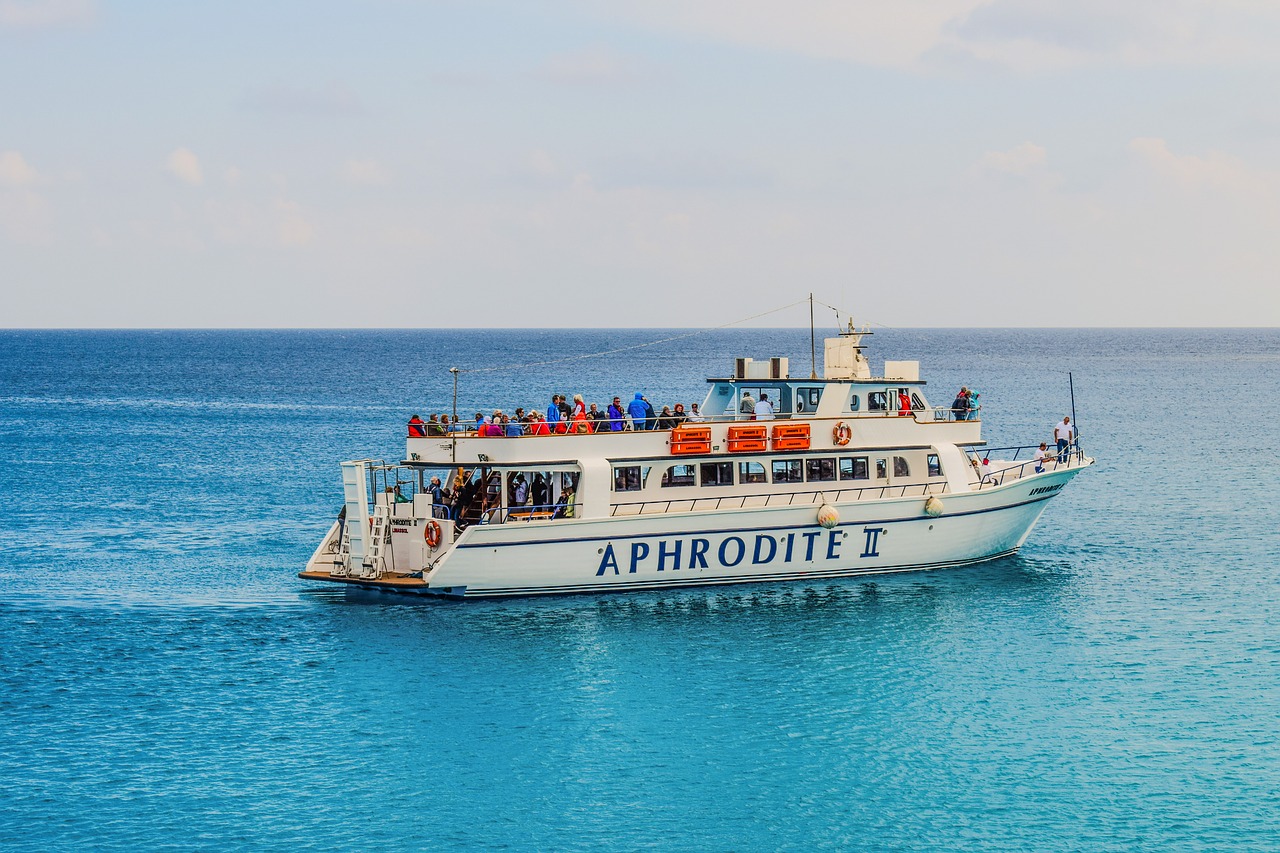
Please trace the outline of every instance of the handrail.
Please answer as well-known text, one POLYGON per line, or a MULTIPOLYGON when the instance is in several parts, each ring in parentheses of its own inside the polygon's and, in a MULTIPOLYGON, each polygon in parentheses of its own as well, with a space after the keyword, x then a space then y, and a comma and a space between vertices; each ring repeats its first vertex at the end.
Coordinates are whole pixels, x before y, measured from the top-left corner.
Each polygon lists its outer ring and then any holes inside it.
MULTIPOLYGON (((584 432, 578 432, 572 429, 562 432, 552 429, 545 435, 534 435, 528 432, 528 424, 521 424, 522 431, 520 435, 483 435, 473 429, 463 429, 450 432, 444 435, 427 435, 426 439, 451 437, 497 439, 550 437, 558 436, 601 435, 641 432, 674 432, 672 428, 651 428, 635 429, 629 421, 620 431, 607 428, 584 432)), ((817 420, 828 421, 882 419, 905 416, 900 410, 878 410, 821 415, 807 413, 797 414, 783 414, 762 423, 784 423, 790 421, 807 422, 817 420)), ((953 411, 938 406, 927 409, 911 409, 908 414, 918 423, 967 422, 981 423, 981 419, 975 416, 961 420, 955 417, 953 411), (927 413, 933 416, 922 421, 919 416, 927 413)), ((705 416, 699 421, 686 420, 681 425, 724 424, 755 422, 755 416, 741 415, 705 416)), ((606 419, 595 423, 608 424, 610 420, 606 419)), ((413 439, 421 436, 408 436, 413 439)))
POLYGON ((491 507, 483 512, 478 523, 483 524, 500 524, 519 521, 546 521, 570 517, 574 517, 565 515, 566 510, 572 509, 576 514, 577 508, 576 504, 557 503, 553 504, 513 506, 503 507, 499 506, 491 507))
MULTIPOLYGON (((980 477, 978 488, 1001 486, 1007 481, 1020 479, 1027 476, 1027 468, 1035 469, 1037 461, 1033 459, 1025 462, 1009 465, 987 473, 980 473, 981 463, 974 466, 979 469, 980 477)), ((1047 451, 1047 455, 1043 461, 1045 472, 1072 467, 1083 463, 1085 456, 1077 441, 1073 441, 1065 450, 1065 461, 1059 461, 1059 451, 1055 448, 1047 451)), ((993 452, 1001 450, 1011 450, 1016 451, 1039 447, 1039 444, 1019 447, 993 448, 984 452, 984 461, 993 452)))
POLYGON ((897 485, 858 487, 842 487, 802 492, 764 493, 727 496, 672 498, 660 500, 626 502, 614 504, 611 508, 610 517, 618 517, 620 508, 637 507, 635 512, 622 513, 622 515, 639 515, 671 512, 672 505, 689 504, 687 511, 710 511, 722 509, 739 509, 776 506, 813 505, 821 502, 864 499, 864 493, 876 493, 876 499, 911 496, 917 492, 920 497, 951 492, 947 482, 934 482, 897 485), (748 501, 763 501, 749 506, 748 501), (806 498, 802 502, 796 498, 806 498))

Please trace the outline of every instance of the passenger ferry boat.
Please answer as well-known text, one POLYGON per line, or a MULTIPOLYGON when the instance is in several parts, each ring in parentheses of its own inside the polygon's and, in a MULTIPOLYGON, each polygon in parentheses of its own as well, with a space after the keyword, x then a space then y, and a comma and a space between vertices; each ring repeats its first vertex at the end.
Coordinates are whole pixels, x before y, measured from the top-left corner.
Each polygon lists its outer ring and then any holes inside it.
POLYGON ((823 378, 791 378, 787 359, 737 359, 732 377, 713 379, 701 411, 706 420, 671 429, 490 437, 468 432, 407 437, 406 459, 393 465, 368 459, 341 463, 345 505, 299 577, 401 593, 460 598, 622 591, 785 580, 807 580, 967 565, 1011 554, 1021 547, 1050 500, 1092 460, 1076 444, 1040 463, 1029 458, 1035 447, 988 449, 980 436, 981 421, 928 405, 916 361, 886 361, 882 375, 873 377, 859 331, 849 330, 826 341, 823 378), (461 506, 432 502, 431 477, 475 496, 461 506), (778 405, 775 419, 756 419, 749 405, 764 394, 778 405), (537 493, 541 503, 516 498, 537 493))

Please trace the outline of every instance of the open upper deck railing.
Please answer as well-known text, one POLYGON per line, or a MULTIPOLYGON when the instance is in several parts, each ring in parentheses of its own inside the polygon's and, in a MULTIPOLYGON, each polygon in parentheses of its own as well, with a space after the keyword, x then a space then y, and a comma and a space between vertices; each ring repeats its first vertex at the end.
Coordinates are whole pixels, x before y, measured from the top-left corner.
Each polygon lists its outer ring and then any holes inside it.
MULTIPOLYGON (((958 413, 949 408, 936 407, 906 410, 881 410, 845 413, 838 415, 817 415, 809 413, 779 413, 775 418, 760 422, 773 423, 793 421, 882 419, 900 417, 912 417, 916 422, 931 423, 971 421, 980 422, 976 410, 965 413, 958 413), (970 415, 963 418, 957 414, 970 415)), ((441 438, 456 437, 479 438, 504 438, 537 437, 529 431, 530 423, 510 424, 521 428, 521 434, 483 435, 474 421, 459 425, 450 424, 446 427, 439 424, 426 422, 421 424, 411 424, 408 428, 408 438, 441 438)), ((634 432, 673 431, 669 426, 659 429, 655 427, 636 428, 631 420, 624 421, 622 429, 612 430, 610 419, 601 420, 542 422, 548 426, 548 435, 571 435, 610 434, 618 432, 634 432), (595 427, 584 430, 577 425, 584 424, 595 427)), ((692 426, 711 424, 752 422, 756 420, 754 415, 739 414, 718 416, 703 416, 701 421, 685 419, 681 425, 692 426)))

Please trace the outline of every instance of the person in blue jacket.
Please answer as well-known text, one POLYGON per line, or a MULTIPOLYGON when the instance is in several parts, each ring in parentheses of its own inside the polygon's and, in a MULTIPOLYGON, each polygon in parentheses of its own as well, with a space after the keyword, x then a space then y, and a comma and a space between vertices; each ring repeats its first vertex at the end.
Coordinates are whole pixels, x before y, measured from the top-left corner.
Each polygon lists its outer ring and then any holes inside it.
POLYGON ((558 394, 553 394, 551 403, 546 410, 546 420, 549 428, 552 433, 557 433, 558 422, 561 420, 560 405, 559 407, 560 397, 558 394))
POLYGON ((628 405, 627 410, 634 422, 634 430, 644 430, 649 428, 646 423, 649 406, 644 400, 641 392, 636 392, 634 398, 628 405))

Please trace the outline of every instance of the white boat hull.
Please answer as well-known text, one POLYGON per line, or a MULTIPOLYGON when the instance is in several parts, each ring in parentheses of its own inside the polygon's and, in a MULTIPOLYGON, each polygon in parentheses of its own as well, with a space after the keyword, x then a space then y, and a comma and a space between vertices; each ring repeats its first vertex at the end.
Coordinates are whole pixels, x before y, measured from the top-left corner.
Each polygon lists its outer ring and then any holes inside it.
POLYGON ((922 497, 835 504, 841 519, 830 531, 817 525, 815 506, 662 514, 623 517, 472 526, 414 588, 396 587, 398 591, 463 598, 622 591, 754 582, 815 579, 960 566, 1012 554, 1022 546, 1049 501, 1080 469, 1075 467, 1015 481, 1007 486, 944 496, 941 516, 926 515, 922 497))

